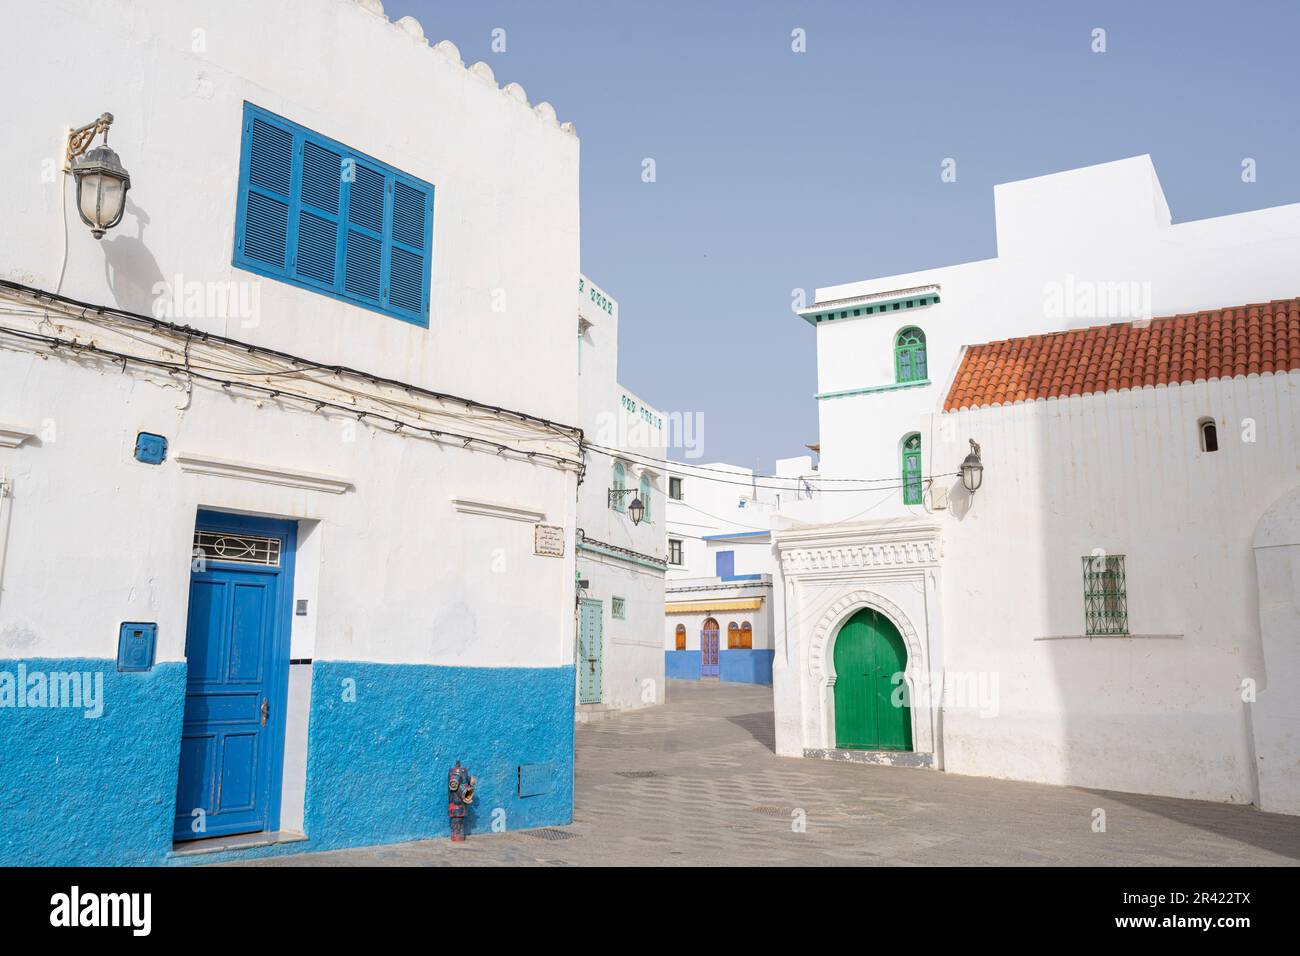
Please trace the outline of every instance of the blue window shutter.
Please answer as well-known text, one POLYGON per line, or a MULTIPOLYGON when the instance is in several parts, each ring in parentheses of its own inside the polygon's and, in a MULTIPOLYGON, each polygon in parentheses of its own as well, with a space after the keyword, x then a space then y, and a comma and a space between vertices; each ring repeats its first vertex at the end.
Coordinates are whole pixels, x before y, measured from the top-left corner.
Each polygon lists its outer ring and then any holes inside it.
POLYGON ((245 137, 247 145, 246 180, 242 185, 244 209, 242 252, 250 259, 277 269, 284 269, 288 244, 289 211, 292 198, 293 132, 254 116, 248 120, 245 137))
POLYGON ((428 327, 434 186, 246 102, 242 144, 234 264, 254 272, 317 291, 428 327))
POLYGON ((347 219, 344 288, 348 294, 382 304, 383 283, 383 257, 387 179, 385 174, 352 158, 350 163, 352 174, 346 185, 347 219))
POLYGON ((308 137, 302 143, 297 238, 294 270, 299 277, 319 283, 332 290, 337 286, 339 227, 338 218, 343 155, 308 137))
POLYGON ((430 191, 397 179, 393 184, 391 226, 388 247, 389 280, 388 305, 423 319, 427 316, 427 280, 430 266, 429 245, 431 236, 432 196, 430 191))
POLYGON ((718 551, 715 555, 715 569, 717 577, 730 577, 734 575, 734 551, 718 551))

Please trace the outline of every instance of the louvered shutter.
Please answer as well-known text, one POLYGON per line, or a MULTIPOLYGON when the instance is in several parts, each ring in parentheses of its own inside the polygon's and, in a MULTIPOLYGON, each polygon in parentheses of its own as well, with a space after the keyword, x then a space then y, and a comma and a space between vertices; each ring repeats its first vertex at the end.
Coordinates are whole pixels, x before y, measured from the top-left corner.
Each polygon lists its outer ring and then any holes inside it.
POLYGON ((246 161, 247 176, 244 185, 244 207, 241 251, 247 259, 277 269, 285 269, 288 249, 289 210, 292 204, 293 151, 294 135, 290 130, 271 123, 259 116, 248 119, 245 132, 248 153, 246 161))
POLYGON ((343 157, 341 153, 311 139, 304 139, 299 154, 301 158, 301 180, 298 211, 297 245, 294 271, 299 278, 319 283, 333 290, 337 284, 339 237, 339 216, 343 157))
POLYGON ((393 183, 390 240, 387 248, 389 281, 387 306, 426 321, 428 307, 427 303, 432 209, 432 193, 426 189, 398 178, 393 183))
POLYGON ((350 157, 350 174, 346 183, 348 198, 344 284, 345 293, 382 305, 383 277, 383 259, 382 252, 384 244, 386 196, 388 185, 385 173, 350 157))

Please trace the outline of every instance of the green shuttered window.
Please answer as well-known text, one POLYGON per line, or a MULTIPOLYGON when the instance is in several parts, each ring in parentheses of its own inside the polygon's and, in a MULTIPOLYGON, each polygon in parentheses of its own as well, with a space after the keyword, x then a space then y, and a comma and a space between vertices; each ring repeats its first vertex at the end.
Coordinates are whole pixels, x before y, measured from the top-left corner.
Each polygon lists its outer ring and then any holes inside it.
POLYGON ((921 438, 919 433, 912 433, 902 442, 901 469, 903 501, 907 505, 918 505, 922 503, 923 494, 921 456, 921 438))
POLYGON ((429 307, 434 186, 249 103, 245 103, 234 258, 237 267, 316 291, 425 327, 429 325, 429 307))

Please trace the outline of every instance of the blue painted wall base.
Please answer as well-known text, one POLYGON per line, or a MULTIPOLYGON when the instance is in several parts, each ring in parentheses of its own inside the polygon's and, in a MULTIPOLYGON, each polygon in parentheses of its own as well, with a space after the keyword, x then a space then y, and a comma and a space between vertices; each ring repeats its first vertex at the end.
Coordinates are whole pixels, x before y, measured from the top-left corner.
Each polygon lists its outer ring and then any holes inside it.
POLYGON ((571 823, 573 798, 574 668, 470 668, 316 660, 314 664, 309 736, 305 825, 313 850, 448 836, 446 774, 458 758, 479 781, 466 833, 491 833, 494 810, 500 809, 505 830, 571 823), (518 797, 518 767, 522 764, 553 764, 551 791, 545 795, 518 797), (345 700, 350 681, 355 683, 355 702, 345 700))
POLYGON ((171 821, 174 810, 186 669, 185 663, 163 662, 144 672, 118 672, 115 660, 81 658, 59 659, 0 660, 0 864, 81 866, 159 864, 171 850, 171 821), (87 707, 19 707, 6 691, 22 672, 28 686, 26 700, 32 700, 34 674, 43 675, 48 703, 50 674, 88 673, 102 688, 102 715, 86 716, 87 707))
MULTIPOLYGON (((719 681, 769 685, 772 681, 772 666, 774 651, 758 649, 737 649, 719 651, 719 681)), ((700 651, 674 651, 665 651, 665 672, 668 679, 700 680, 700 651)))
POLYGON ((697 650, 665 651, 665 669, 666 677, 670 679, 681 679, 696 680, 700 679, 701 657, 701 652, 697 650))
POLYGON ((169 661, 141 673, 118 673, 115 661, 102 659, 32 659, 0 661, 0 865, 184 865, 448 836, 446 774, 457 758, 479 779, 467 829, 470 834, 491 832, 495 810, 505 830, 567 824, 572 820, 574 668, 467 668, 326 661, 315 662, 309 725, 305 841, 247 850, 179 857, 172 855, 172 829, 187 665, 169 661), (35 674, 80 672, 100 675, 103 709, 99 717, 85 717, 85 708, 17 707, 14 695, 20 669, 29 686, 35 674), (522 798, 517 795, 520 764, 551 764, 549 792, 522 798))
POLYGON ((735 649, 719 651, 720 681, 766 685, 772 684, 772 667, 774 651, 761 649, 735 649))

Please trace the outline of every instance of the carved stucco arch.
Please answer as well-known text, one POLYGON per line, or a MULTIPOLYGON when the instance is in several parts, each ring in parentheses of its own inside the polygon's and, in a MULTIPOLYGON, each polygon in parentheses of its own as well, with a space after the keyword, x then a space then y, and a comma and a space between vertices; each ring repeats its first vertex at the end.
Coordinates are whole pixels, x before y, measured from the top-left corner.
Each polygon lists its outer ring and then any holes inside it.
MULTIPOLYGON (((910 699, 916 701, 916 675, 927 666, 924 650, 916 628, 908 616, 896 604, 877 592, 866 589, 857 589, 841 596, 827 608, 817 623, 808 646, 808 670, 817 692, 820 704, 821 726, 815 734, 822 748, 834 748, 834 702, 832 689, 835 682, 832 654, 833 642, 841 627, 852 615, 865 608, 880 612, 895 626, 907 649, 907 660, 904 673, 910 699)), ((933 726, 929 708, 911 706, 913 751, 919 753, 934 753, 933 726)))

